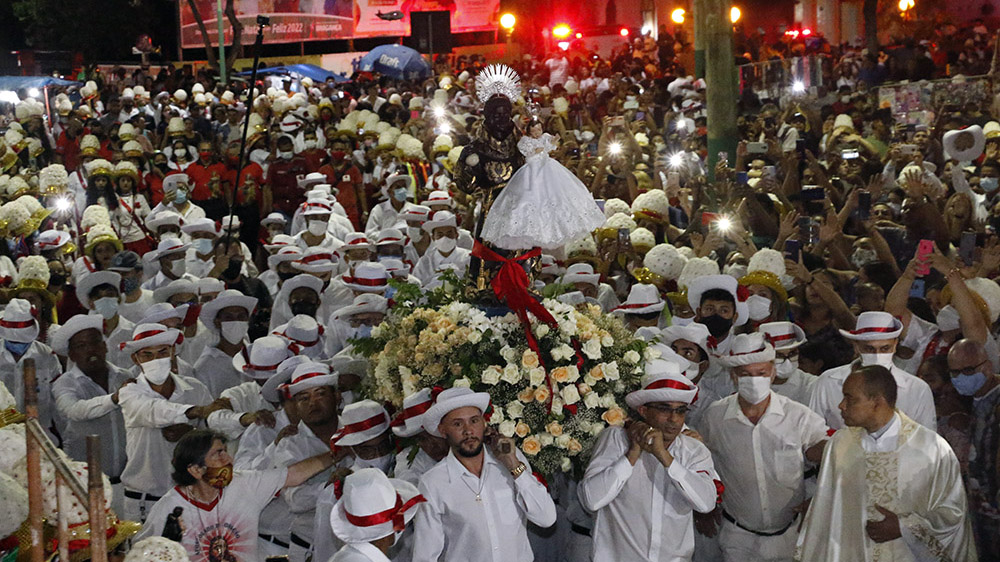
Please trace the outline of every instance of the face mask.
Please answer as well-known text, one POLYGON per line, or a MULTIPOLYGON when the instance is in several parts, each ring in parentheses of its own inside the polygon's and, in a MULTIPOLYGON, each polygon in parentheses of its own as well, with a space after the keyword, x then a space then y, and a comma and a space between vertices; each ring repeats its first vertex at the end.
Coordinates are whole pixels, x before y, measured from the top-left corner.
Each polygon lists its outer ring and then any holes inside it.
POLYGON ((327 230, 327 222, 320 220, 309 220, 307 223, 307 228, 309 233, 315 236, 321 236, 325 234, 327 230))
POLYGON ((291 151, 279 151, 278 154, 279 158, 283 159, 284 160, 289 160, 293 157, 294 153, 291 151))
POLYGON ((16 355, 23 355, 27 350, 31 343, 32 342, 16 342, 5 340, 4 344, 6 348, 12 353, 16 355))
POLYGON ((346 155, 346 151, 332 151, 331 153, 331 157, 334 161, 338 162, 344 159, 346 155))
POLYGON ((434 241, 434 247, 440 254, 444 255, 448 255, 455 249, 457 244, 457 240, 453 238, 448 237, 444 237, 434 241))
POLYGON ((748 271, 747 265, 737 264, 732 264, 730 265, 726 265, 723 269, 723 274, 728 275, 734 277, 738 279, 746 275, 748 271))
POLYGON ((93 301, 94 311, 105 319, 107 320, 113 318, 117 313, 119 302, 117 298, 111 297, 104 297, 93 301))
POLYGON ((166 357, 151 360, 141 364, 141 368, 143 375, 149 383, 156 385, 162 385, 171 373, 172 367, 172 357, 166 357))
POLYGON ((226 279, 235 279, 241 274, 242 270, 243 260, 231 258, 227 267, 222 273, 222 277, 226 279))
POLYGON ((877 253, 873 250, 861 248, 853 252, 850 259, 852 265, 859 269, 865 265, 872 263, 878 260, 877 253))
POLYGON ((164 162, 165 163, 158 163, 153 165, 162 172, 166 173, 167 172, 169 168, 168 164, 164 162))
POLYGON ((771 383, 770 377, 748 376, 738 377, 738 395, 751 404, 758 404, 768 397, 770 393, 771 383))
POLYGON ((201 151, 203 152, 199 152, 199 155, 200 159, 205 160, 210 160, 212 155, 211 152, 205 151, 201 151))
POLYGON ((290 272, 283 272, 279 271, 278 276, 282 281, 286 281, 299 274, 298 273, 294 271, 290 272))
POLYGON ((982 177, 979 184, 984 191, 989 192, 995 191, 998 187, 998 178, 992 177, 982 177))
POLYGON ((862 365, 865 366, 880 365, 888 369, 893 367, 893 353, 862 353, 860 356, 862 365))
POLYGON ((388 454, 374 459, 361 459, 360 457, 356 457, 356 462, 358 466, 365 468, 375 468, 387 474, 392 467, 392 464, 395 458, 393 454, 388 454))
POLYGON ((222 467, 213 467, 207 468, 202 480, 213 487, 221 490, 230 484, 233 478, 233 464, 230 463, 222 467))
POLYGON ((371 337, 372 330, 372 326, 362 325, 352 330, 352 334, 349 339, 356 339, 367 338, 371 337))
POLYGON ((401 202, 406 200, 408 193, 406 187, 400 187, 402 188, 397 188, 393 190, 393 198, 397 201, 401 202))
POLYGON ((798 367, 798 360, 785 359, 785 360, 776 361, 776 365, 777 375, 785 380, 796 371, 798 367))
POLYGON ((972 396, 982 388, 987 379, 986 375, 982 372, 978 372, 972 375, 961 374, 950 379, 952 383, 958 393, 964 396, 972 396))
POLYGON ((747 298, 748 311, 750 319, 756 321, 766 319, 770 314, 771 301, 769 298, 758 295, 752 295, 747 298))
POLYGON ((408 226, 406 229, 408 237, 412 240, 416 241, 420 240, 423 236, 423 230, 419 227, 412 227, 408 226))
POLYGON ((316 148, 318 144, 316 140, 306 140, 304 143, 305 148, 308 149, 314 149, 316 148))
POLYGON ((316 313, 318 309, 318 304, 316 303, 305 301, 301 301, 290 304, 290 308, 293 315, 304 315, 315 318, 316 313))
POLYGON ((955 308, 950 305, 946 305, 937 313, 935 320, 940 331, 945 332, 960 329, 960 321, 959 314, 955 308))
POLYGON ((62 273, 56 273, 50 272, 50 276, 49 285, 56 287, 64 285, 67 279, 66 275, 62 273))
POLYGON ((840 99, 841 102, 846 104, 850 102, 850 96, 841 96, 840 99))
POLYGON ((225 322, 221 322, 221 327, 220 329, 222 337, 228 342, 232 344, 237 344, 243 341, 248 332, 249 326, 249 322, 245 321, 227 321, 225 322))
POLYGON ((673 316, 671 320, 671 325, 678 326, 688 326, 694 322, 694 317, 683 318, 675 316, 673 316))
POLYGON ((187 202, 187 194, 185 190, 179 189, 176 193, 174 200, 174 205, 182 205, 187 202))
POLYGON ((183 276, 186 272, 186 264, 185 259, 182 257, 169 262, 169 267, 168 267, 171 274, 175 277, 179 278, 183 276))
POLYGON ((212 251, 214 245, 214 241, 210 239, 204 238, 200 238, 192 241, 192 245, 196 251, 198 253, 203 255, 208 254, 212 251))
POLYGON ((734 320, 724 318, 718 315, 714 315, 702 318, 699 322, 707 327, 710 334, 718 340, 723 339, 730 331, 734 320))

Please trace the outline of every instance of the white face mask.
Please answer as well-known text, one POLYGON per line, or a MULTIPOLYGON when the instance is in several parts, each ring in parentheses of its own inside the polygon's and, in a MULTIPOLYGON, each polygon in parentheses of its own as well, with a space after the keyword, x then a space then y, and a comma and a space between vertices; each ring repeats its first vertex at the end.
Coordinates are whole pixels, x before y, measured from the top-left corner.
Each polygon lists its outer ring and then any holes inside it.
POLYGON ((306 149, 312 149, 317 148, 318 144, 316 140, 307 140, 303 142, 306 149))
POLYGON ((765 319, 770 315, 771 300, 769 298, 758 295, 752 295, 748 297, 746 302, 748 307, 749 318, 752 320, 757 321, 765 319))
POLYGON ((738 378, 738 395, 751 404, 758 404, 768 397, 770 393, 771 383, 770 377, 750 376, 742 376, 738 378))
POLYGON ((861 353, 860 356, 862 366, 880 365, 888 369, 893 368, 893 353, 861 353))
POLYGON ((315 236, 320 236, 325 234, 327 230, 327 222, 320 220, 309 220, 307 224, 308 232, 315 236))
POLYGON ((387 474, 391 470, 395 457, 391 453, 374 459, 363 459, 359 457, 356 457, 356 464, 361 467, 368 468, 375 468, 387 474))
POLYGON ((156 385, 160 385, 164 383, 171 373, 172 367, 172 357, 166 357, 151 360, 141 364, 141 368, 143 375, 149 383, 156 385))
POLYGON ((249 322, 245 321, 228 321, 226 322, 221 322, 221 327, 220 329, 222 337, 228 342, 232 344, 241 343, 248 333, 249 322))
POLYGON ((748 271, 748 267, 746 265, 738 264, 732 264, 724 266, 723 270, 723 274, 731 276, 738 279, 746 275, 748 271))
POLYGON ((279 158, 280 158, 287 161, 293 158, 294 154, 292 151, 279 151, 278 154, 279 158))
POLYGON ((186 272, 186 264, 185 259, 182 257, 170 262, 169 270, 175 277, 179 278, 183 276, 186 272))
POLYGON ((93 301, 94 311, 106 320, 110 319, 117 315, 119 303, 118 299, 114 297, 104 297, 93 301))
POLYGON ((694 317, 682 318, 677 316, 673 316, 671 321, 671 325, 678 326, 688 326, 694 322, 694 317))
POLYGON ((959 314, 955 308, 950 305, 945 305, 938 313, 935 320, 938 327, 942 332, 945 332, 960 329, 960 321, 959 314))
POLYGON ((448 255, 455 249, 457 244, 457 240, 453 238, 448 237, 444 237, 434 241, 434 247, 440 254, 444 255, 448 255))
POLYGON ((406 229, 408 237, 412 240, 416 241, 420 240, 423 236, 423 232, 422 228, 418 227, 414 227, 408 226, 406 229))
POLYGON ((195 250, 198 254, 205 255, 211 253, 214 245, 214 241, 210 239, 204 238, 193 239, 191 243, 195 250))
POLYGON ((794 373, 798 368, 798 360, 786 359, 784 360, 776 361, 776 370, 779 377, 786 379, 794 373))

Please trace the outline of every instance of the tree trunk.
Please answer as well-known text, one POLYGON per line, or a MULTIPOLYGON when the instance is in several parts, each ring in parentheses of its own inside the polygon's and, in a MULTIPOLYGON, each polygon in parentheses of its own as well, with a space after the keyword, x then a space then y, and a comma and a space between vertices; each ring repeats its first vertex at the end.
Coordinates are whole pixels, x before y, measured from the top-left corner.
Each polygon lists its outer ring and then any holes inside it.
POLYGON ((877 27, 878 15, 878 0, 864 0, 863 9, 864 27, 865 33, 866 47, 871 55, 877 57, 879 52, 878 31, 877 27))
POLYGON ((210 67, 217 69, 219 68, 219 63, 216 52, 213 48, 211 40, 203 19, 194 0, 186 0, 192 11, 192 13, 202 37, 205 46, 206 54, 206 58, 210 67))
POLYGON ((226 4, 224 10, 232 28, 233 38, 232 43, 227 53, 226 60, 227 76, 230 76, 234 68, 236 59, 240 57, 242 53, 242 37, 243 25, 239 20, 235 11, 234 4, 234 0, 226 0, 226 4))

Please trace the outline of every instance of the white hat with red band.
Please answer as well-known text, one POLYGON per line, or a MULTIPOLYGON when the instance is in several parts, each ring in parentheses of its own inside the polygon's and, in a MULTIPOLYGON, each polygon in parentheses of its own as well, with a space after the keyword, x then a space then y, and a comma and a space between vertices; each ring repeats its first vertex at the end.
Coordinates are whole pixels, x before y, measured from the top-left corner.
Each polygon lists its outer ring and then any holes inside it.
POLYGON ((761 363, 772 362, 775 358, 775 348, 768 340, 765 334, 758 332, 747 334, 741 334, 734 336, 729 352, 719 357, 719 363, 726 368, 731 368, 761 363))
POLYGON ((10 301, 4 309, 0 322, 0 338, 13 342, 30 342, 35 340, 39 332, 39 327, 35 317, 35 310, 28 300, 15 298, 10 301))
POLYGON ((37 252, 53 251, 64 247, 72 241, 72 236, 67 232, 53 229, 44 231, 40 233, 36 241, 35 245, 37 252))
POLYGON ((410 205, 398 216, 403 220, 408 222, 413 221, 425 222, 428 218, 430 214, 430 209, 423 205, 410 205))
POLYGON ((735 302, 735 307, 737 315, 733 323, 734 326, 741 326, 749 320, 749 312, 746 300, 749 295, 747 289, 739 285, 737 280, 729 275, 721 274, 717 275, 707 275, 695 278, 688 287, 688 303, 695 312, 700 307, 703 293, 716 289, 725 291, 731 294, 735 302))
POLYGON ((901 321, 887 312, 878 311, 862 312, 857 319, 855 330, 839 330, 842 336, 848 339, 856 341, 866 341, 885 340, 898 338, 903 328, 901 321))
POLYGON ((375 468, 364 468, 345 477, 343 495, 333 507, 330 516, 330 524, 334 534, 347 544, 358 543, 368 543, 404 530, 406 526, 413 518, 420 503, 426 501, 415 486, 403 480, 391 479, 381 471, 375 468))
POLYGON ((396 277, 404 279, 408 279, 411 269, 404 261, 397 258, 384 258, 379 262, 384 265, 388 274, 392 277, 396 277))
POLYGON ((268 256, 268 267, 272 269, 276 268, 281 263, 300 260, 305 255, 300 247, 293 245, 288 245, 286 246, 282 246, 275 254, 268 256))
POLYGON ((314 318, 306 315, 302 314, 292 317, 286 324, 276 327, 273 334, 284 339, 286 348, 294 354, 298 354, 304 348, 308 348, 317 345, 321 345, 321 338, 325 330, 314 318))
POLYGON ((681 373, 681 367, 676 363, 662 359, 656 359, 647 363, 645 367, 645 373, 641 380, 641 388, 626 395, 625 399, 628 406, 634 409, 651 402, 683 402, 692 405, 697 399, 698 387, 681 373))
POLYGON ((121 343, 120 347, 125 353, 131 354, 143 349, 160 346, 172 346, 181 344, 184 340, 184 336, 179 330, 167 328, 166 326, 156 323, 144 323, 136 326, 133 331, 132 339, 121 343))
POLYGON ((445 206, 452 207, 453 202, 453 198, 447 191, 439 190, 435 190, 430 193, 427 200, 420 202, 422 206, 430 207, 435 206, 445 206))
POLYGON ((307 189, 317 184, 324 183, 328 180, 324 173, 317 172, 313 172, 296 178, 297 184, 300 189, 307 189))
POLYGON ((266 227, 271 224, 279 224, 283 225, 287 224, 287 220, 284 215, 278 212, 273 212, 268 214, 265 218, 261 220, 261 225, 266 227))
POLYGON ((390 420, 388 413, 381 405, 371 399, 365 399, 351 404, 345 407, 339 418, 340 424, 338 429, 331 438, 330 444, 339 447, 356 446, 381 435, 389 430, 390 420))
POLYGON ((404 398, 402 409, 391 422, 392 431, 396 436, 404 438, 412 437, 423 431, 422 422, 422 416, 429 410, 433 403, 432 392, 430 388, 424 388, 404 398))
POLYGON ((153 262, 170 255, 180 254, 182 256, 191 245, 183 243, 179 238, 171 237, 167 237, 160 240, 158 244, 157 249, 147 253, 143 257, 144 261, 153 262))
POLYGON ((806 342, 806 336, 803 329, 792 322, 785 321, 762 323, 758 328, 758 332, 766 334, 770 339, 776 350, 784 350, 796 348, 806 342))
POLYGON ((218 333, 218 329, 215 325, 215 320, 219 312, 224 309, 230 307, 237 307, 242 308, 246 311, 248 315, 252 315, 258 303, 258 298, 248 296, 236 290, 230 289, 223 291, 214 299, 203 305, 199 315, 201 322, 210 330, 218 333))
POLYGON ((366 293, 384 293, 388 287, 388 281, 389 275, 384 265, 377 262, 362 262, 355 267, 353 276, 343 275, 343 281, 346 286, 355 291, 366 293))
POLYGON ((353 315, 373 312, 385 314, 388 308, 388 301, 384 296, 374 293, 363 293, 356 297, 351 305, 342 307, 333 313, 333 319, 338 320, 342 319, 347 320, 353 315))
POLYGON ((265 249, 271 252, 276 252, 284 248, 292 246, 296 244, 295 238, 289 235, 283 234, 277 234, 272 238, 270 242, 263 245, 265 249))
POLYGON ((598 286, 600 281, 600 274, 594 272, 592 265, 585 263, 574 263, 568 267, 560 283, 568 284, 583 283, 591 285, 598 286))
POLYGON ((336 267, 339 260, 336 256, 327 249, 321 246, 314 246, 306 250, 299 259, 292 262, 295 269, 309 273, 321 273, 332 272, 336 267))
POLYGON ((179 294, 188 294, 197 295, 197 287, 193 281, 189 279, 181 278, 172 281, 166 285, 157 289, 153 293, 154 302, 166 302, 172 297, 179 294))
POLYGON ((163 323, 163 321, 173 319, 183 320, 186 316, 190 305, 184 304, 176 307, 168 303, 155 303, 148 308, 147 307, 145 315, 141 318, 141 323, 163 323))
POLYGON ((302 205, 303 209, 302 216, 319 215, 327 215, 331 214, 333 210, 327 201, 314 200, 312 201, 308 201, 302 205))
POLYGON ((424 231, 431 235, 436 228, 449 227, 453 227, 457 228, 458 224, 457 220, 454 214, 449 211, 442 210, 434 213, 430 219, 422 225, 424 231))
POLYGON ((395 245, 405 245, 405 240, 404 235, 397 229, 393 228, 389 228, 379 231, 377 239, 376 246, 395 245))
POLYGON ((220 279, 212 277, 204 277, 197 280, 195 284, 198 291, 199 296, 213 295, 214 296, 225 290, 225 283, 220 279))
POLYGON ((612 312, 623 314, 645 314, 655 312, 660 312, 664 307, 665 303, 662 299, 657 288, 653 285, 647 284, 635 284, 631 288, 626 302, 617 308, 612 312))
POLYGON ((277 404, 281 402, 283 396, 287 391, 287 384, 291 378, 292 373, 300 365, 312 360, 304 355, 293 355, 280 363, 275 372, 264 384, 261 388, 261 394, 263 398, 269 402, 277 404))
POLYGON ((293 396, 298 393, 310 389, 325 386, 337 387, 338 375, 331 373, 329 366, 315 361, 308 361, 298 365, 292 373, 287 387, 289 395, 293 396))
POLYGON ((450 412, 463 407, 476 407, 485 415, 490 405, 490 395, 485 392, 475 392, 466 387, 454 387, 442 391, 437 397, 434 403, 423 416, 421 422, 423 429, 433 436, 442 437, 438 429, 442 419, 450 412))
POLYGON ((688 341, 698 346, 705 354, 707 359, 710 355, 709 345, 708 342, 710 334, 706 326, 702 324, 694 322, 686 326, 676 325, 670 326, 662 330, 660 340, 666 345, 671 346, 675 341, 682 340, 688 341))
POLYGON ((181 228, 182 232, 189 234, 197 233, 201 232, 210 233, 218 237, 220 233, 216 222, 208 218, 199 218, 186 221, 181 228))
POLYGON ((285 341, 281 338, 274 336, 267 336, 256 339, 250 346, 249 359, 242 353, 237 353, 233 358, 232 362, 235 369, 254 379, 269 379, 276 373, 279 366, 290 354, 285 341))
POLYGON ((363 249, 372 250, 372 245, 365 233, 359 232, 354 232, 352 233, 348 233, 345 239, 344 245, 339 248, 338 252, 342 253, 354 249, 363 249))
POLYGON ((180 228, 185 222, 180 214, 170 211, 161 211, 153 215, 146 218, 146 226, 154 232, 163 226, 175 226, 180 228))

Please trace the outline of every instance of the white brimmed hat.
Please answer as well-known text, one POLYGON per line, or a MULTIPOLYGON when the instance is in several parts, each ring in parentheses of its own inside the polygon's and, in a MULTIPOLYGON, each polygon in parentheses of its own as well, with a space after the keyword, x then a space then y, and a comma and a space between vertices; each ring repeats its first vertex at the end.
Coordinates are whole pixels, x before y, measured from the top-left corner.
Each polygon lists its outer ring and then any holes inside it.
POLYGON ((332 214, 333 210, 330 204, 327 201, 314 200, 303 203, 302 208, 302 216, 328 215, 332 214))
POLYGON ((976 160, 984 151, 986 139, 983 129, 978 125, 971 126, 954 130, 944 133, 942 141, 943 148, 947 157, 960 162, 967 162, 976 160))
POLYGON ((331 445, 339 447, 355 446, 370 440, 381 435, 389 430, 390 420, 388 413, 381 405, 371 399, 365 399, 351 404, 345 407, 339 418, 339 427, 330 440, 331 445))
POLYGON ((121 278, 120 274, 112 271, 96 271, 84 276, 78 280, 76 288, 76 296, 80 303, 88 310, 91 306, 91 302, 89 296, 93 289, 101 285, 110 285, 120 292, 121 278))
POLYGON ((719 361, 722 366, 729 368, 773 361, 775 357, 775 350, 773 345, 769 342, 764 334, 758 333, 742 334, 734 336, 729 352, 719 357, 719 361))
POLYGON ((183 243, 179 238, 172 237, 168 237, 161 240, 158 244, 157 249, 147 253, 142 258, 148 262, 154 262, 169 255, 178 254, 184 254, 191 245, 183 243))
POLYGON ((141 318, 141 323, 163 323, 164 320, 173 319, 183 320, 186 316, 190 305, 185 304, 175 307, 165 302, 154 304, 146 309, 146 314, 141 318))
POLYGON ((641 388, 626 395, 625 399, 628 406, 634 409, 651 402, 683 402, 692 405, 697 399, 698 387, 682 374, 680 366, 676 363, 661 359, 656 359, 647 363, 645 367, 645 373, 641 380, 641 388))
POLYGON ((160 303, 166 303, 172 297, 178 294, 189 293, 187 294, 197 295, 197 288, 195 284, 192 280, 182 278, 174 280, 169 283, 165 286, 155 290, 153 294, 154 301, 160 303))
POLYGON ((406 221, 418 221, 423 222, 427 221, 431 210, 427 207, 422 205, 411 205, 405 209, 398 215, 401 220, 406 221))
POLYGON ((265 336, 253 341, 250 346, 249 361, 243 353, 237 353, 233 358, 233 366, 237 371, 241 372, 254 379, 270 379, 277 371, 279 366, 290 354, 285 341, 275 336, 265 336))
POLYGON ((591 297, 587 297, 580 291, 570 291, 557 297, 558 301, 564 304, 575 307, 588 303, 596 306, 600 306, 600 302, 591 297))
POLYGON ((300 189, 307 190, 314 185, 327 182, 326 176, 322 173, 318 172, 313 172, 296 178, 297 184, 300 189))
POLYGON ((103 338, 103 319, 100 315, 88 314, 78 314, 69 319, 67 322, 57 329, 51 338, 52 349, 59 355, 66 356, 69 348, 69 340, 75 335, 85 330, 94 329, 101 333, 103 338))
POLYGON ((310 389, 325 386, 337 387, 338 376, 332 373, 327 365, 313 361, 307 361, 298 365, 291 374, 287 389, 289 395, 293 396, 298 393, 310 389))
POLYGON ((439 190, 435 190, 430 193, 427 199, 421 203, 421 205, 429 208, 432 206, 438 206, 445 205, 452 208, 453 198, 447 191, 439 190))
POLYGON ((583 283, 598 286, 600 281, 600 274, 594 272, 592 265, 588 263, 574 263, 568 267, 563 277, 561 282, 565 284, 583 283))
POLYGON ((271 224, 279 224, 283 225, 287 224, 287 220, 284 215, 278 212, 272 212, 265 217, 261 222, 261 225, 266 227, 271 224))
POLYGON ((855 330, 839 330, 842 336, 848 339, 856 341, 866 341, 885 340, 898 338, 903 329, 902 322, 888 312, 876 311, 862 312, 857 319, 855 330))
POLYGON ((388 245, 404 245, 406 241, 402 232, 395 228, 388 228, 380 231, 379 232, 375 243, 376 247, 388 245))
POLYGON ((397 532, 402 532, 415 515, 419 503, 426 501, 415 486, 403 480, 391 479, 381 471, 375 468, 365 468, 347 476, 344 481, 343 495, 333 507, 330 516, 330 524, 334 534, 345 543, 369 543, 397 532))
POLYGON ((770 339, 776 350, 784 350, 797 348, 804 343, 807 339, 803 329, 792 322, 785 321, 762 323, 758 328, 758 332, 765 334, 770 339))
POLYGON ((222 291, 216 298, 203 305, 199 318, 204 325, 214 332, 217 331, 214 322, 217 315, 222 309, 229 307, 240 307, 246 310, 248 315, 252 315, 257 305, 258 299, 254 297, 247 296, 236 290, 231 289, 222 291))
POLYGON ((355 267, 353 276, 343 275, 343 281, 346 286, 355 291, 366 293, 384 293, 388 287, 388 280, 389 276, 384 265, 377 262, 362 262, 355 267))
POLYGON ((626 314, 644 314, 654 312, 660 312, 664 307, 665 303, 662 299, 657 288, 653 285, 647 284, 635 284, 631 288, 626 301, 614 310, 615 313, 626 314))
POLYGON ((353 232, 347 234, 343 245, 338 249, 338 253, 343 254, 350 250, 359 249, 371 250, 374 248, 364 232, 353 232))
POLYGON ((286 323, 276 327, 273 334, 284 339, 286 347, 292 354, 298 354, 305 348, 309 348, 319 344, 322 348, 322 339, 325 329, 312 317, 300 314, 294 316, 286 323))
POLYGON ((199 279, 195 283, 199 296, 210 295, 216 295, 225 290, 225 283, 220 279, 212 277, 204 277, 199 279))
POLYGON ((172 211, 161 211, 147 218, 146 223, 147 227, 154 232, 163 226, 176 226, 180 228, 184 221, 181 215, 172 211))
POLYGON ((356 314, 372 312, 385 313, 388 307, 388 300, 383 296, 376 293, 363 293, 354 298, 353 304, 342 307, 332 314, 335 320, 343 319, 347 319, 356 314))
POLYGON ((437 397, 434 404, 427 410, 421 422, 423 429, 433 436, 442 437, 438 429, 442 419, 450 412, 459 408, 471 406, 477 408, 485 415, 490 405, 490 394, 483 392, 475 392, 465 387, 444 389, 437 397))
POLYGON ((270 252, 275 252, 283 248, 292 246, 296 244, 295 238, 286 234, 278 234, 273 237, 269 243, 263 244, 264 248, 270 252))
POLYGON ((541 274, 546 275, 553 275, 558 276, 562 274, 563 270, 559 265, 557 261, 552 255, 542 254, 540 258, 541 267, 540 270, 541 274))
POLYGON ((288 245, 280 248, 275 254, 268 256, 267 260, 269 269, 274 269, 281 263, 300 260, 305 255, 300 247, 293 245, 288 245))
POLYGON ((663 343, 669 346, 678 340, 684 340, 695 344, 706 353, 706 358, 710 356, 708 341, 710 334, 707 327, 699 323, 692 322, 686 326, 677 325, 673 325, 663 329, 660 338, 663 343))
POLYGON ((433 403, 432 391, 428 388, 424 388, 404 398, 403 407, 397 414, 390 424, 395 435, 402 438, 412 437, 423 431, 422 423, 423 415, 429 410, 433 403))
POLYGON ((147 324, 138 324, 134 329, 132 335, 132 339, 121 343, 120 349, 130 355, 142 349, 164 345, 173 346, 181 344, 184 340, 183 334, 178 330, 168 328, 162 324, 152 323, 147 324))
POLYGON ((186 221, 181 227, 181 231, 187 234, 191 234, 201 232, 205 232, 210 233, 218 237, 220 233, 218 226, 213 220, 206 218, 199 218, 186 221))
POLYGON ((35 340, 39 332, 38 324, 33 313, 34 309, 28 300, 15 298, 8 303, 0 317, 0 338, 14 342, 30 342, 35 340))
POLYGON ((268 378, 268 379, 261 388, 261 396, 270 403, 280 403, 282 397, 287 391, 287 384, 290 380, 295 368, 304 363, 311 361, 311 359, 302 355, 294 355, 281 362, 276 370, 275 374, 268 378))
POLYGON ((720 289, 730 293, 734 298, 737 317, 732 325, 740 326, 746 323, 750 317, 746 300, 746 289, 739 286, 738 282, 734 277, 727 275, 708 275, 693 279, 688 287, 688 302, 692 309, 697 311, 700 306, 703 293, 714 289, 720 289))
POLYGON ((305 251, 298 260, 293 261, 293 267, 301 271, 309 273, 321 273, 332 272, 336 267, 339 260, 336 256, 327 249, 320 246, 314 246, 305 251))
POLYGON ((398 277, 404 279, 408 279, 411 269, 403 260, 396 258, 384 258, 379 262, 385 266, 386 272, 392 277, 398 277))
POLYGON ((442 210, 433 214, 433 216, 422 225, 423 230, 429 234, 433 234, 434 229, 444 227, 457 227, 458 225, 457 219, 453 213, 449 211, 442 210))
POLYGON ((40 233, 36 241, 35 245, 37 252, 53 251, 65 248, 64 252, 72 252, 76 247, 72 242, 72 236, 66 231, 50 229, 40 233))

